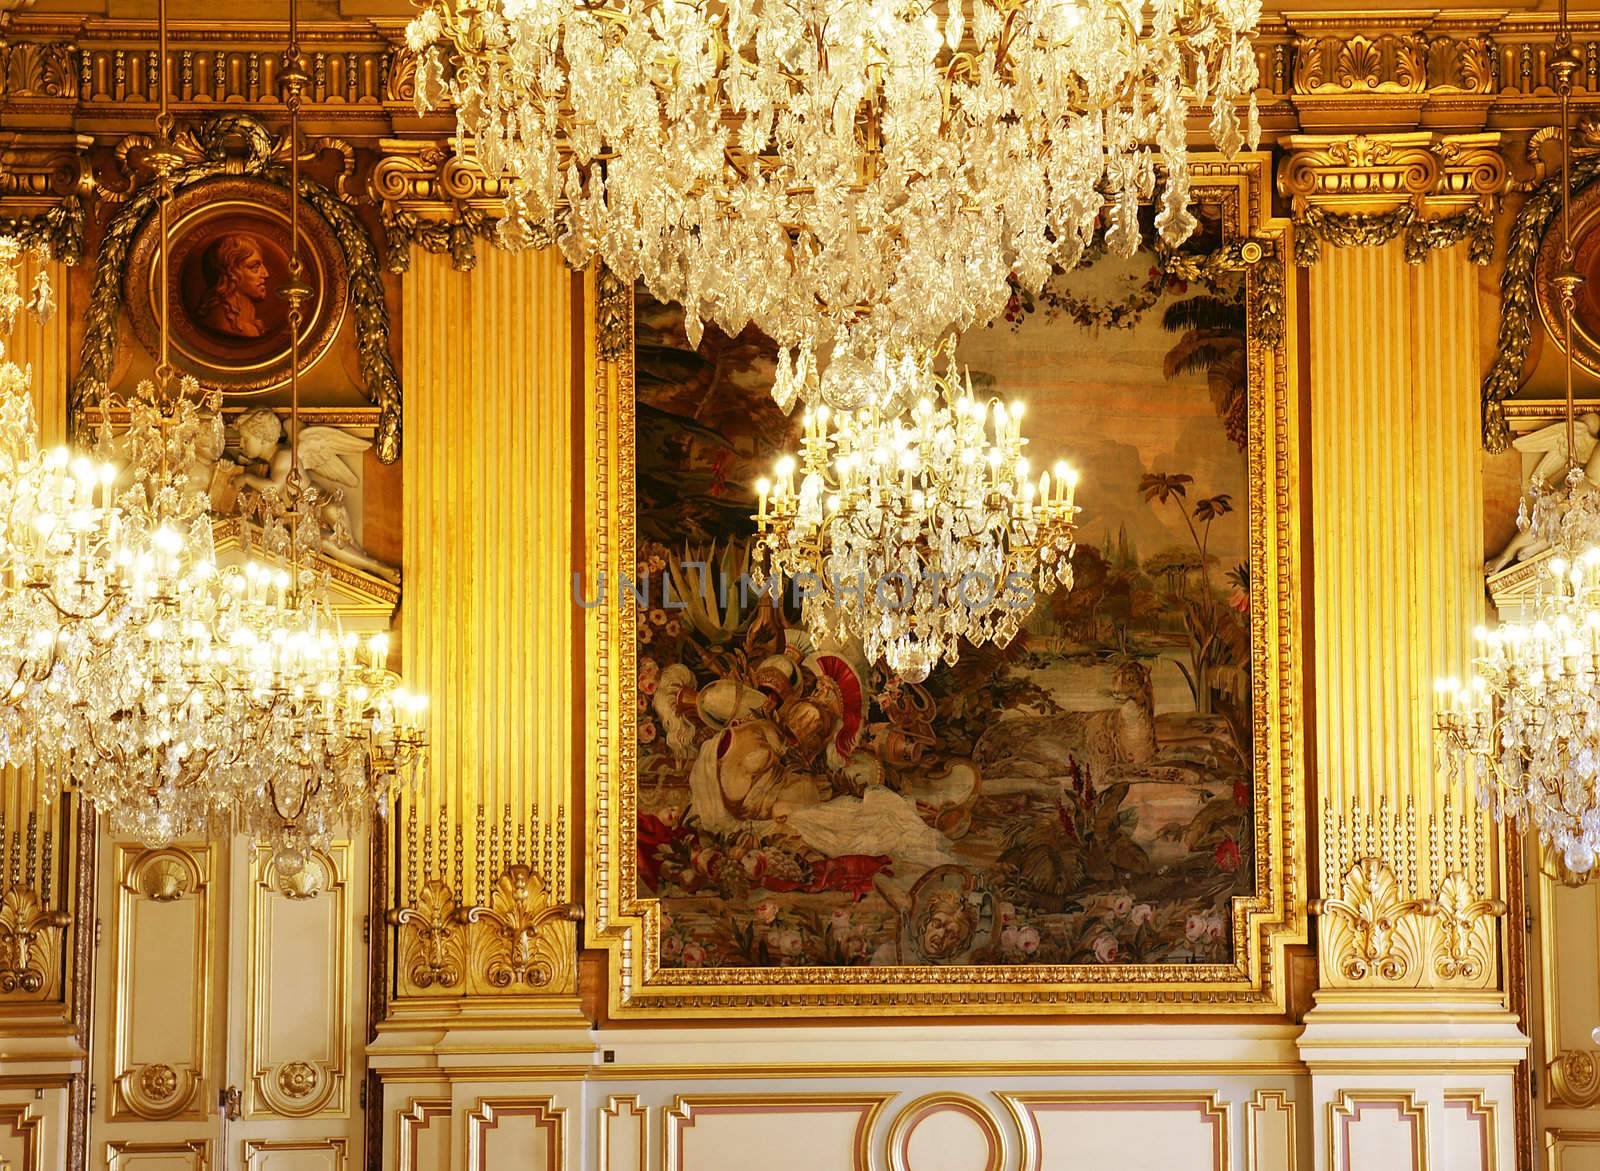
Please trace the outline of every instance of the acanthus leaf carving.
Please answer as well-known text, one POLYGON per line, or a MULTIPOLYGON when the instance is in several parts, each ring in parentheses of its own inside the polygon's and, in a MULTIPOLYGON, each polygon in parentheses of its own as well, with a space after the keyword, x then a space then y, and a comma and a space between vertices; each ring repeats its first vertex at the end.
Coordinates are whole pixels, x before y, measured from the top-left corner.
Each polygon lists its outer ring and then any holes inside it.
POLYGON ((33 888, 18 886, 4 891, 0 896, 0 995, 19 995, 31 998, 51 992, 56 984, 60 935, 70 923, 70 917, 62 911, 51 909, 33 888))
POLYGON ((400 928, 401 965, 410 984, 420 990, 452 990, 461 984, 465 967, 465 919, 458 906, 455 893, 444 882, 432 881, 424 886, 414 907, 403 907, 389 912, 388 919, 391 924, 400 928))
POLYGON ((572 982, 572 957, 561 925, 577 920, 581 914, 576 905, 551 901, 544 881, 527 865, 513 864, 500 877, 487 905, 474 906, 466 912, 467 923, 484 925, 487 929, 473 936, 472 968, 494 989, 563 990, 572 982))

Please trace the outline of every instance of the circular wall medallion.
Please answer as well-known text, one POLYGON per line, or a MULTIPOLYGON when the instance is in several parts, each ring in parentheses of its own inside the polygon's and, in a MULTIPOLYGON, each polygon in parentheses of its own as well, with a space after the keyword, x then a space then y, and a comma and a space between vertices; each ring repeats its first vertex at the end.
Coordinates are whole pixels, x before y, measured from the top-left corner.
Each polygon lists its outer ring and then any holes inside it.
MULTIPOLYGON (((169 212, 171 243, 167 285, 170 327, 169 350, 173 366, 230 395, 256 395, 288 382, 290 360, 288 305, 279 295, 291 268, 290 210, 287 190, 260 179, 225 176, 195 184, 176 194, 169 212)), ((313 365, 332 344, 345 313, 348 285, 343 253, 328 226, 313 209, 300 204, 300 253, 306 280, 312 291, 300 333, 301 370, 313 365)), ((152 214, 138 231, 124 276, 124 297, 136 336, 152 355, 160 354, 160 218, 152 214)))
MULTIPOLYGON (((1572 233, 1574 252, 1574 268, 1583 279, 1576 296, 1573 325, 1575 362, 1588 373, 1600 375, 1600 229, 1600 183, 1596 183, 1574 196, 1572 208, 1572 233)), ((1561 269, 1562 217, 1558 206, 1545 231, 1538 254, 1535 278, 1536 297, 1541 318, 1553 344, 1560 353, 1565 351, 1566 341, 1559 295, 1554 279, 1561 269)))

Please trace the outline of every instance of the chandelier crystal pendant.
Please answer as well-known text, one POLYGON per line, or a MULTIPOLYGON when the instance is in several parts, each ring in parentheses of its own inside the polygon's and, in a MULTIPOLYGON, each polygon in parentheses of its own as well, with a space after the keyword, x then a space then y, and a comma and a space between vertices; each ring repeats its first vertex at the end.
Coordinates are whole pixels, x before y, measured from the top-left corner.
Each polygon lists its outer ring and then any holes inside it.
POLYGON ((1003 311, 1012 280, 1036 294, 1054 269, 1071 270, 1101 225, 1111 251, 1130 257, 1140 243, 1139 203, 1157 199, 1156 232, 1173 249, 1192 234, 1186 125, 1192 102, 1209 106, 1211 139, 1226 156, 1257 142, 1255 33, 1260 0, 951 0, 821 0, 803 5, 730 0, 428 0, 407 29, 408 48, 418 56, 415 92, 419 111, 453 103, 461 142, 490 176, 510 181, 514 230, 539 225, 578 268, 597 255, 626 283, 641 280, 656 298, 684 306, 691 345, 709 320, 733 337, 753 322, 785 351, 787 372, 773 390, 787 411, 795 396, 814 398, 815 354, 858 350, 856 330, 901 344, 985 324, 1003 311))
POLYGON ((1471 681, 1443 680, 1438 685, 1436 725, 1445 762, 1451 774, 1475 785, 1481 802, 1497 816, 1523 827, 1531 821, 1542 844, 1573 874, 1588 874, 1600 852, 1600 493, 1587 483, 1574 446, 1574 308, 1582 279, 1574 269, 1571 218, 1571 97, 1574 75, 1582 64, 1573 51, 1566 2, 1562 0, 1551 68, 1562 107, 1562 266, 1555 278, 1561 311, 1565 356, 1567 477, 1552 490, 1534 482, 1519 514, 1518 525, 1545 541, 1553 551, 1537 589, 1530 619, 1479 630, 1471 681))
POLYGON ((780 458, 773 479, 758 481, 757 540, 752 560, 759 586, 777 588, 770 574, 790 578, 809 630, 840 640, 859 639, 867 656, 908 681, 922 681, 940 661, 957 662, 961 641, 1007 645, 1041 595, 1072 586, 1077 473, 1061 464, 1032 480, 1021 431, 1022 405, 975 397, 970 380, 954 370, 954 339, 942 346, 884 358, 875 373, 876 393, 857 411, 834 411, 824 404, 805 412, 801 456, 780 458))
POLYGON ((290 368, 290 466, 283 489, 264 494, 251 522, 242 526, 246 544, 266 559, 227 574, 225 589, 239 606, 227 637, 230 705, 252 737, 251 768, 237 777, 230 807, 236 828, 271 846, 279 874, 299 871, 312 851, 327 848, 333 838, 364 826, 372 812, 382 813, 397 788, 414 782, 426 754, 425 697, 407 691, 387 665, 389 636, 379 633, 365 641, 343 630, 330 603, 326 573, 317 567, 319 495, 300 464, 300 337, 311 288, 305 283, 300 248, 299 111, 308 77, 300 61, 297 4, 289 0, 289 40, 280 77, 290 118, 290 277, 280 292, 289 304, 290 368))

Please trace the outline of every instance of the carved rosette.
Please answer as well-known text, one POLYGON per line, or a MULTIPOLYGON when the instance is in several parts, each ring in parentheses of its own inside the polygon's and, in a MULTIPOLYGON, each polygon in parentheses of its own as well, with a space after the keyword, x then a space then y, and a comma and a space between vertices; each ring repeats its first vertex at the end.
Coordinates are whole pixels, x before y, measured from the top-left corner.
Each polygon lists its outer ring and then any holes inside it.
POLYGON ((1323 242, 1343 247, 1380 245, 1401 237, 1408 262, 1421 263, 1431 251, 1467 240, 1472 261, 1487 265, 1492 258, 1494 213, 1509 180, 1498 133, 1447 135, 1421 131, 1382 135, 1292 135, 1282 141, 1289 151, 1278 169, 1277 188, 1290 202, 1296 230, 1295 260, 1303 266, 1316 263, 1323 242))

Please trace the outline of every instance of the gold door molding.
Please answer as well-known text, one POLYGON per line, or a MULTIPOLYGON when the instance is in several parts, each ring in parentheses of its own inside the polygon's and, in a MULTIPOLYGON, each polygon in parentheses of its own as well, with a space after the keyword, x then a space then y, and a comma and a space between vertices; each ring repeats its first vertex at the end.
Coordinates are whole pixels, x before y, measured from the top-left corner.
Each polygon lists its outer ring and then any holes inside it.
MULTIPOLYGON (((34 1103, 0 1103, 0 1126, 6 1130, 8 1139, 15 1140, 21 1151, 21 1161, 14 1171, 44 1171, 41 1161, 43 1145, 43 1116, 35 1112, 34 1103)), ((13 1146, 9 1140, 6 1145, 13 1146)))
POLYGON ((614 1094, 609 1096, 600 1111, 598 1123, 598 1171, 648 1171, 649 1111, 641 1105, 637 1094, 614 1094), (619 1145, 631 1145, 636 1157, 627 1164, 619 1161, 616 1150, 619 1145), (625 1127, 631 1131, 631 1138, 621 1140, 612 1134, 614 1127, 625 1127))
POLYGON ((341 1138, 329 1138, 319 1140, 283 1140, 249 1139, 243 1143, 244 1171, 274 1171, 279 1160, 275 1156, 285 1156, 282 1162, 296 1168, 308 1168, 311 1164, 310 1156, 325 1155, 317 1171, 347 1171, 348 1140, 341 1138))
POLYGON ((565 1108, 554 1106, 552 1097, 480 1098, 466 1117, 466 1168, 470 1171, 499 1171, 504 1161, 490 1161, 493 1132, 507 1120, 523 1118, 530 1120, 533 1129, 544 1137, 545 1169, 552 1171, 565 1167, 565 1108))
MULTIPOLYGON (((1302 631, 1300 618, 1299 405, 1290 388, 1292 363, 1258 339, 1262 321, 1297 319, 1276 309, 1247 314, 1248 395, 1249 573, 1252 595, 1261 584, 1251 623, 1254 724, 1255 893, 1231 903, 1231 961, 1187 964, 998 964, 959 966, 791 966, 695 968, 663 962, 661 902, 641 894, 637 869, 639 660, 637 607, 626 589, 613 589, 613 602, 586 610, 588 826, 593 848, 585 911, 591 938, 608 951, 610 1012, 619 1017, 754 1017, 968 1012, 1035 1013, 1070 1005, 1078 1011, 1128 1013, 1275 1012, 1286 1005, 1285 947, 1305 936, 1304 749, 1301 722, 1302 631)), ((589 373, 585 497, 589 505, 584 598, 594 597, 596 582, 626 579, 636 569, 636 393, 633 351, 633 291, 602 272, 585 315, 589 373)), ((1270 160, 1257 156, 1230 163, 1199 157, 1194 166, 1194 198, 1219 209, 1225 246, 1256 242, 1255 265, 1244 263, 1247 303, 1269 283, 1273 298, 1287 294, 1279 276, 1261 277, 1287 259, 1286 225, 1270 216, 1270 160)))
POLYGON ((403 1171, 431 1171, 420 1164, 419 1137, 439 1119, 449 1119, 452 1112, 451 1098, 411 1098, 396 1118, 396 1150, 397 1166, 403 1171))
MULTIPOLYGON (((1461 1113, 1478 1134, 1479 1171, 1499 1171, 1498 1127, 1497 1122, 1498 1111, 1495 1103, 1486 1100, 1484 1095, 1474 1091, 1446 1090, 1443 1096, 1443 1109, 1446 1119, 1453 1113, 1461 1113)), ((1548 1171, 1558 1171, 1553 1165, 1548 1171)))
POLYGON ((187 1171, 209 1171, 211 1143, 200 1140, 178 1141, 114 1141, 105 1145, 105 1171, 143 1171, 147 1167, 154 1166, 164 1170, 173 1166, 173 1160, 183 1160, 187 1171))
POLYGON ((214 846, 208 845, 177 846, 157 850, 119 843, 112 854, 118 880, 113 929, 112 977, 114 994, 110 1075, 113 1091, 110 1114, 113 1121, 202 1119, 210 1112, 204 1091, 212 1085, 210 1036, 214 997, 212 958, 216 927, 213 888, 214 846))
POLYGON ((1257 1089, 1247 1105, 1245 1140, 1246 1145, 1244 1171, 1296 1171, 1297 1157, 1296 1105, 1285 1090, 1257 1089), (1269 1125, 1276 1131, 1281 1131, 1281 1139, 1268 1134, 1269 1125), (1274 1125, 1267 1120, 1275 1117, 1282 1119, 1274 1125))
POLYGON ((249 951, 251 958, 247 979, 246 1054, 250 1076, 249 1117, 305 1118, 322 1114, 342 1116, 349 1114, 347 1057, 352 1026, 347 1012, 351 999, 352 938, 356 915, 348 893, 352 846, 345 841, 308 856, 304 869, 291 876, 279 875, 272 865, 270 847, 255 845, 250 858, 249 951), (274 997, 273 989, 290 989, 287 1002, 274 997))

